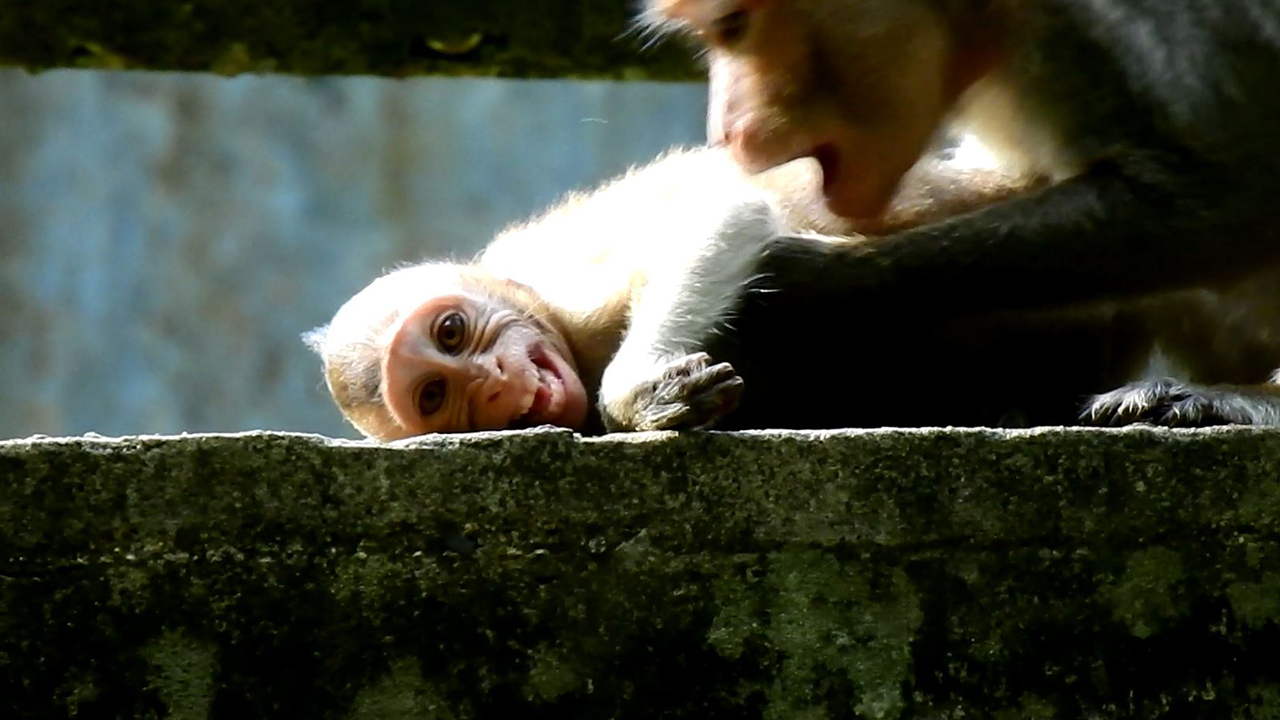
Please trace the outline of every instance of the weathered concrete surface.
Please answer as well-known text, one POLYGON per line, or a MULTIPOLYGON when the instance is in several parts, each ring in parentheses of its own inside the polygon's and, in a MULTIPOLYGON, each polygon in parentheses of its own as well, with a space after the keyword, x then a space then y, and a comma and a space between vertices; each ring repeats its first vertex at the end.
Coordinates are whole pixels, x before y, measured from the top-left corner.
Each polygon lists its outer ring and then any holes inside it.
POLYGON ((464 2, 389 0, 193 0, 156 3, 150 0, 0 0, 0 63, 35 70, 57 67, 210 71, 219 73, 264 72, 300 74, 372 74, 398 77, 421 74, 681 80, 700 79, 705 74, 695 63, 690 48, 674 42, 648 48, 630 24, 639 4, 622 0, 468 0, 464 2))
POLYGON ((382 446, 303 435, 192 436, 183 438, 59 439, 0 443, 0 693, 8 718, 771 718, 1263 718, 1280 714, 1280 433, 1242 429, 1209 432, 1044 430, 652 435, 584 439, 562 432, 491 434, 382 446))

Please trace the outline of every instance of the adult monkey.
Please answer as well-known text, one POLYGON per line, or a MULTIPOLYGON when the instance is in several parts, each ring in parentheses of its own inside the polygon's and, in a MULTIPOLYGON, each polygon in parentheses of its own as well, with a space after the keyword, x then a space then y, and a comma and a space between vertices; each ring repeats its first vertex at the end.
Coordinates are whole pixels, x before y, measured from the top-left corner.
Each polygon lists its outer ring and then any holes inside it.
MULTIPOLYGON (((1153 297, 1161 293, 1228 288, 1226 296, 1204 299, 1225 316, 1246 306, 1270 319, 1276 306, 1280 229, 1272 205, 1280 175, 1280 101, 1275 78, 1280 64, 1280 2, 1258 0, 648 0, 648 22, 691 31, 709 50, 711 92, 708 128, 710 139, 726 143, 743 166, 755 172, 807 154, 821 162, 828 207, 866 232, 878 232, 877 220, 901 179, 936 133, 950 123, 975 134, 1005 162, 1053 177, 1050 187, 855 247, 776 242, 762 267, 791 276, 809 271, 823 296, 842 291, 850 307, 873 307, 886 324, 914 317, 1020 311, 1153 297)), ((1208 389, 1149 382, 1126 388, 1122 397, 1100 398, 1091 415, 1107 420, 1142 417, 1191 399, 1209 421, 1239 419, 1208 389)), ((1231 400, 1274 406, 1275 389, 1259 384, 1231 400)), ((1244 419, 1264 420, 1262 407, 1244 419)))

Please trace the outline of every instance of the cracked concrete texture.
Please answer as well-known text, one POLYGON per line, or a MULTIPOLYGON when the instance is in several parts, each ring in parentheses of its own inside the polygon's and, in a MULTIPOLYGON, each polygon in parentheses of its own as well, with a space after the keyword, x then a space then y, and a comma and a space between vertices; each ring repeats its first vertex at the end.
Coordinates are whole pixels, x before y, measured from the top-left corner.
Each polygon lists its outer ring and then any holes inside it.
POLYGON ((49 438, 0 442, 0 694, 17 717, 566 718, 1265 717, 1280 711, 1280 667, 1273 658, 1280 631, 1280 432, 1245 429, 1190 431, 1047 429, 1030 430, 909 430, 656 434, 586 438, 555 430, 449 436, 388 445, 274 433, 122 438, 49 438))

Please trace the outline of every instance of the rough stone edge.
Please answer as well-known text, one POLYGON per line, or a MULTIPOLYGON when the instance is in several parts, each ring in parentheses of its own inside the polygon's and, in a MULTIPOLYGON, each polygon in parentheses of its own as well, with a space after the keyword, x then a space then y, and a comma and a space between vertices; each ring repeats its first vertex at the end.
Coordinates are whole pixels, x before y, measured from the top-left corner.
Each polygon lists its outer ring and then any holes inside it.
MULTIPOLYGON (((34 546, 53 536, 96 546, 128 525, 98 512, 101 507, 120 508, 159 537, 168 537, 164 508, 186 507, 214 532, 238 543, 239 517, 226 524, 216 518, 226 507, 253 497, 255 512, 284 519, 291 528, 322 527, 334 517, 394 517, 424 528, 464 516, 481 526, 535 529, 553 543, 557 524, 646 522, 665 546, 766 547, 803 537, 810 543, 885 547, 943 543, 1021 543, 1052 535, 1128 543, 1153 528, 1182 535, 1209 530, 1280 536, 1280 430, 1245 428, 1192 430, 1043 427, 1024 430, 897 428, 855 430, 623 434, 596 438, 558 429, 449 435, 385 444, 287 432, 214 433, 167 436, 33 438, 0 442, 0 483, 17 489, 0 503, 0 517, 34 546), (541 516, 530 520, 515 507, 541 507, 541 516), (60 526, 69 511, 76 515, 72 536, 60 526)), ((378 519, 356 533, 383 533, 378 519)))
POLYGON ((448 449, 461 446, 490 444, 497 440, 524 441, 539 438, 573 441, 587 446, 614 444, 630 445, 721 438, 738 438, 742 440, 824 442, 881 437, 887 440, 943 437, 997 439, 1015 441, 1057 435, 1065 440, 1114 438, 1146 436, 1156 440, 1201 440, 1244 436, 1275 437, 1280 443, 1280 428, 1225 426, 1194 429, 1134 425, 1115 428, 1063 426, 1039 426, 1028 428, 960 427, 891 427, 820 430, 764 429, 757 430, 680 432, 666 431, 623 433, 594 436, 551 426, 531 429, 428 435, 391 442, 333 437, 318 433, 280 430, 249 430, 218 432, 148 433, 109 435, 89 432, 79 435, 58 435, 36 434, 19 438, 0 438, 0 450, 22 445, 61 444, 109 445, 120 444, 189 442, 256 438, 286 441, 304 441, 330 447, 374 448, 406 451, 448 449))

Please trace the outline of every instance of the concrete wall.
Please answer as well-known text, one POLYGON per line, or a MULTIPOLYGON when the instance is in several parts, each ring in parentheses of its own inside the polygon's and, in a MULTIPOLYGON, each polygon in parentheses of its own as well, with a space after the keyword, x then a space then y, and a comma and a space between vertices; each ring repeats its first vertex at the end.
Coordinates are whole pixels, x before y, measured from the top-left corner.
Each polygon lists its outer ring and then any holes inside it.
POLYGON ((562 430, 439 436, 391 446, 287 434, 0 442, 0 717, 197 720, 653 720, 1113 720, 1260 719, 1280 716, 1280 431, 1248 428, 1206 430, 1040 428, 1023 432, 979 429, 637 434, 582 439, 562 430))
POLYGON ((500 227, 543 207, 565 190, 596 182, 675 143, 695 143, 703 137, 704 86, 687 84, 421 79, 249 77, 62 71, 38 75, 0 71, 0 303, 0 374, 0 435, 228 431, 256 428, 308 431, 352 437, 323 390, 317 361, 298 340, 300 333, 327 320, 339 304, 389 264, 433 254, 472 252, 500 227))

